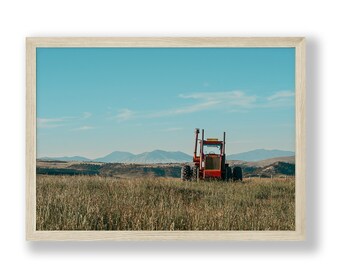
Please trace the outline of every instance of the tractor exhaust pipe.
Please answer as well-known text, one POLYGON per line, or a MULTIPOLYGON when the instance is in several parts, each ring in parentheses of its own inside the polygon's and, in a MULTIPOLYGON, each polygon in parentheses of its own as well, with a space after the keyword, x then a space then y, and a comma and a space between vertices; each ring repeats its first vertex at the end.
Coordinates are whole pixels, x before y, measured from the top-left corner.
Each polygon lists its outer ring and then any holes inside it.
POLYGON ((201 143, 200 152, 200 170, 202 170, 203 157, 203 153, 204 137, 204 129, 202 129, 202 139, 200 143, 201 143))
POLYGON ((200 132, 200 131, 197 127, 195 130, 195 140, 194 155, 194 160, 197 156, 197 149, 198 139, 198 135, 200 132))
POLYGON ((224 132, 223 135, 223 150, 222 154, 225 155, 226 141, 226 132, 224 132))

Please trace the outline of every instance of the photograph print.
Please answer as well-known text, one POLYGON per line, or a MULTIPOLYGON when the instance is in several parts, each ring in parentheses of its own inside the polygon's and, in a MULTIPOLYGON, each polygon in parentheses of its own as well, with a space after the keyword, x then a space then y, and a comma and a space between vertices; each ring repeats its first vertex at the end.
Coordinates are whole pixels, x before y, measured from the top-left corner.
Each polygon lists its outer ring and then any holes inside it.
POLYGON ((36 49, 36 152, 35 175, 35 231, 245 231, 249 232, 296 231, 296 79, 296 47, 81 47, 38 47, 36 49))

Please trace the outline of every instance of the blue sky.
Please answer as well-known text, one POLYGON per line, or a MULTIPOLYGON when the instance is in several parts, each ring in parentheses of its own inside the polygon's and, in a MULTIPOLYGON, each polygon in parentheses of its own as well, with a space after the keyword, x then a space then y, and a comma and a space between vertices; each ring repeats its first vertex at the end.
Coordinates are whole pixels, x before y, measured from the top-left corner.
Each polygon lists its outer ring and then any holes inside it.
POLYGON ((227 132, 227 153, 231 154, 260 148, 290 150, 295 150, 295 48, 38 48, 37 54, 37 156, 63 156, 80 155, 92 158, 100 157, 114 151, 126 151, 137 153, 159 149, 170 151, 182 151, 189 154, 193 152, 194 127, 204 128, 207 137, 222 137, 223 130, 227 132))

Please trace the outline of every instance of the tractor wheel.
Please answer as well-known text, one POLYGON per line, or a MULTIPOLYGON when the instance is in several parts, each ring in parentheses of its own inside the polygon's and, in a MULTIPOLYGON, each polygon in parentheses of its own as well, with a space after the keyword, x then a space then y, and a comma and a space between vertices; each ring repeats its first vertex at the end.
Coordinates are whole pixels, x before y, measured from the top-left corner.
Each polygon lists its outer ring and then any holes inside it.
POLYGON ((233 172, 233 180, 235 181, 239 180, 242 181, 242 171, 241 167, 234 167, 233 172))
POLYGON ((192 168, 192 181, 197 181, 198 183, 199 179, 199 167, 195 166, 192 168))
POLYGON ((226 169, 226 179, 227 181, 231 181, 232 179, 232 171, 231 167, 228 166, 226 169))
POLYGON ((184 165, 181 170, 181 179, 184 181, 189 181, 191 177, 191 169, 189 165, 184 165))

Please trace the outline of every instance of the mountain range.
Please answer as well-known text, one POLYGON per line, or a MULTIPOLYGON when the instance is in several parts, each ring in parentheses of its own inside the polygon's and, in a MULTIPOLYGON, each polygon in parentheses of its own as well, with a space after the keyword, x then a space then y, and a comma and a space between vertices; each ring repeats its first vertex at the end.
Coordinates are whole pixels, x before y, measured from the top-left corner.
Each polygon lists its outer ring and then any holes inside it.
POLYGON ((115 151, 106 156, 99 158, 93 160, 99 162, 122 163, 176 163, 189 162, 192 160, 192 156, 179 151, 175 152, 171 152, 160 150, 155 150, 151 152, 146 152, 139 154, 135 155, 131 153, 127 152, 123 152, 115 151))
MULTIPOLYGON (((103 157, 95 159, 91 159, 84 157, 80 156, 64 157, 43 157, 38 160, 43 160, 50 161, 54 160, 59 161, 80 161, 89 162, 120 163, 138 163, 142 164, 161 163, 177 163, 192 162, 192 156, 185 153, 179 151, 175 152, 166 151, 160 150, 155 150, 151 152, 146 152, 139 154, 134 154, 127 152, 115 151, 103 157)), ((228 155, 226 160, 240 160, 250 162, 254 162, 267 159, 281 157, 294 156, 295 154, 294 152, 290 151, 274 150, 258 149, 256 150, 250 151, 237 154, 228 155)))

